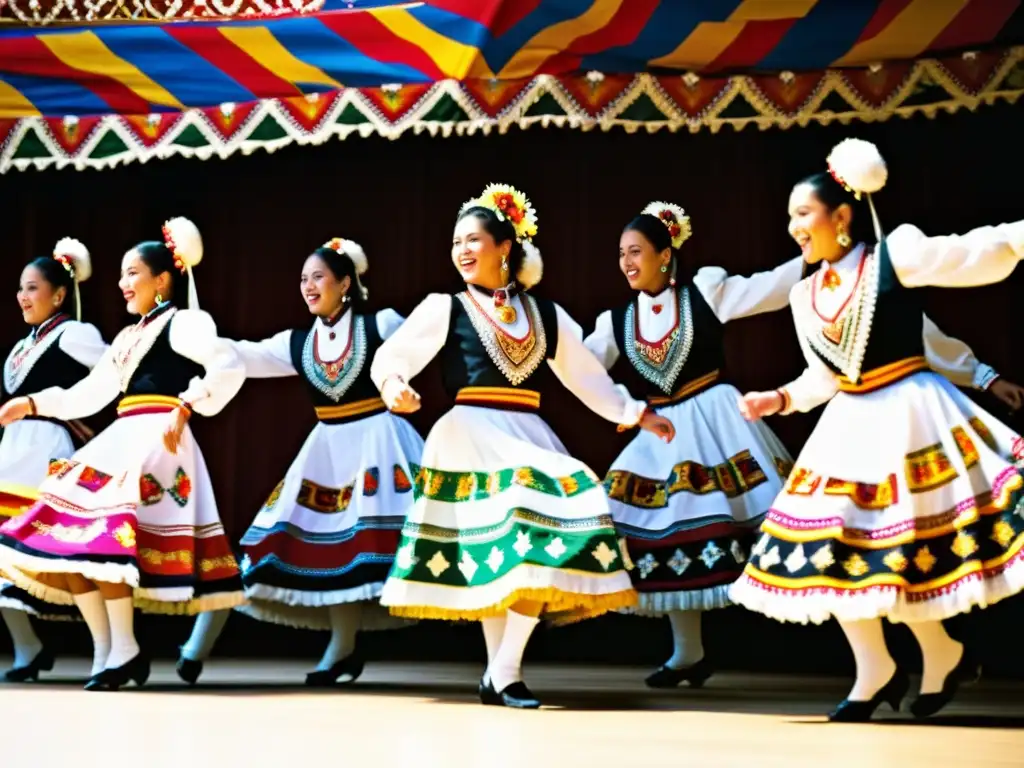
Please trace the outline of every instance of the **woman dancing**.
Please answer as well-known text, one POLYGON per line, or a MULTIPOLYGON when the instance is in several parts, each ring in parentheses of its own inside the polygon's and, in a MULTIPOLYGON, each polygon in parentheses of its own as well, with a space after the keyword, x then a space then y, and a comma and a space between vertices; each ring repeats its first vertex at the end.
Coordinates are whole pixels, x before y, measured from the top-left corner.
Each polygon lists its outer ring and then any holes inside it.
POLYGON ((234 352, 218 338, 211 316, 198 310, 192 269, 202 257, 202 240, 193 223, 179 218, 165 224, 163 242, 142 242, 124 255, 119 283, 129 312, 142 318, 121 332, 87 377, 68 388, 54 387, 8 401, 0 410, 0 422, 5 426, 28 416, 68 419, 89 416, 117 398, 118 419, 78 452, 52 466, 35 505, 0 528, 0 564, 18 586, 49 602, 78 605, 94 639, 94 674, 86 689, 117 689, 133 679, 140 686, 149 678, 149 662, 136 643, 133 628, 133 604, 155 613, 190 613, 237 605, 244 599, 238 566, 222 527, 205 463, 187 425, 193 412, 209 416, 218 413, 243 385, 244 369, 234 352), (67 585, 55 585, 50 574, 61 574, 67 585), (99 591, 102 603, 90 594, 99 591))
POLYGON ((836 617, 852 647, 858 673, 852 691, 829 717, 838 721, 867 721, 882 702, 898 708, 908 689, 908 678, 890 656, 883 637, 881 617, 907 624, 922 649, 923 674, 920 692, 909 708, 916 717, 927 717, 948 704, 961 684, 976 679, 980 670, 971 651, 947 635, 941 620, 1016 594, 1024 585, 1024 492, 1024 441, 928 367, 920 286, 968 287, 1005 280, 1024 256, 1024 221, 976 229, 963 236, 930 237, 905 224, 883 238, 872 207, 878 244, 873 246, 859 198, 880 190, 887 178, 886 166, 872 144, 849 139, 832 150, 828 174, 817 174, 796 185, 789 200, 790 230, 808 262, 822 267, 794 288, 790 304, 808 368, 799 378, 777 391, 749 393, 739 403, 748 420, 828 404, 765 522, 752 556, 730 595, 738 603, 778 620, 817 623, 836 617))
POLYGON ((606 497, 594 472, 572 457, 538 414, 542 389, 551 372, 592 410, 612 422, 649 429, 669 441, 674 435, 672 424, 617 387, 583 343, 580 328, 558 305, 527 293, 541 279, 542 261, 531 240, 537 231, 535 212, 526 197, 511 187, 492 185, 459 211, 450 256, 467 286, 459 294, 430 294, 376 354, 370 374, 392 412, 411 412, 420 408, 419 396, 408 382, 440 353, 445 385, 457 404, 434 425, 425 443, 423 465, 415 479, 416 498, 380 601, 397 615, 415 618, 481 620, 488 654, 488 667, 479 687, 483 703, 530 708, 541 706, 522 681, 520 660, 541 614, 562 620, 585 618, 636 603, 636 596, 624 567, 606 497))
MULTIPOLYGON (((407 421, 388 412, 368 373, 377 347, 401 325, 402 317, 390 309, 371 314, 365 307, 366 292, 360 278, 369 268, 364 251, 356 242, 335 238, 309 255, 301 271, 300 290, 314 321, 312 327, 283 331, 261 342, 232 342, 250 378, 302 376, 319 420, 282 480, 272 492, 242 540, 244 582, 249 603, 238 609, 258 619, 307 629, 329 629, 332 637, 315 671, 307 674, 306 685, 331 685, 340 679, 352 682, 362 673, 363 659, 356 652, 357 631, 404 623, 389 617, 387 611, 374 611, 397 546, 401 527, 413 503, 412 486, 424 441, 407 421)), ((179 676, 194 684, 229 614, 220 611, 201 615, 178 663, 179 676)))
MULTIPOLYGON (((22 271, 17 298, 25 322, 32 331, 13 347, 3 366, 3 401, 52 386, 70 387, 86 376, 107 348, 95 326, 81 322, 81 302, 78 286, 92 275, 88 250, 77 240, 65 238, 58 242, 51 257, 40 257, 28 263, 22 271)), ((84 426, 36 416, 8 426, 0 443, 0 523, 26 510, 38 499, 37 489, 46 476, 50 462, 69 457, 89 432, 84 426)), ((0 613, 14 641, 14 667, 4 675, 9 682, 22 682, 37 679, 41 671, 50 671, 55 661, 52 652, 44 647, 29 621, 29 613, 42 618, 71 619, 73 608, 44 604, 0 575, 0 613)))
POLYGON ((691 235, 690 219, 679 206, 655 201, 625 227, 619 242, 619 265, 636 297, 623 307, 602 313, 585 344, 632 394, 645 398, 652 409, 672 422, 681 438, 666 446, 648 433, 639 433, 613 462, 605 481, 616 526, 625 537, 634 569, 629 571, 640 598, 635 612, 645 616, 668 616, 674 641, 674 654, 645 681, 652 688, 672 688, 685 681, 699 688, 712 673, 701 639, 702 611, 728 606, 727 588, 742 572, 755 532, 789 472, 792 458, 772 431, 761 422, 747 423, 736 408, 737 392, 725 375, 724 325, 730 321, 787 307, 791 288, 801 279, 803 265, 800 257, 751 277, 731 276, 719 267, 704 267, 689 279, 675 279, 680 269, 678 250, 691 235))

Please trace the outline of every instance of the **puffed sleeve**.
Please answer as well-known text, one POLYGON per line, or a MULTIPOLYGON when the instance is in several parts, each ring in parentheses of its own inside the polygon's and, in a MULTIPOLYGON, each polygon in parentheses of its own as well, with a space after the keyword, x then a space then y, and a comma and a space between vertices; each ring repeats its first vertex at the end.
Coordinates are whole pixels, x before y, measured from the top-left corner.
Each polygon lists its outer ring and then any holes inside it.
POLYGON ((999 376, 994 369, 978 360, 969 346, 961 340, 948 336, 929 318, 925 315, 923 332, 925 351, 925 355, 930 367, 960 387, 972 387, 984 391, 999 376))
POLYGON ((383 341, 391 337, 404 321, 404 319, 399 313, 392 309, 385 309, 380 311, 376 315, 376 321, 378 333, 383 341))
POLYGON ((49 388, 31 396, 38 415, 68 421, 85 418, 98 412, 120 395, 120 377, 114 362, 113 345, 104 351, 87 376, 68 389, 56 387, 49 388))
POLYGON ((108 347, 97 328, 91 324, 74 321, 68 321, 67 326, 61 333, 58 341, 60 349, 73 359, 90 369, 94 368, 108 347))
POLYGON ((394 387, 402 382, 408 382, 427 366, 443 347, 447 337, 450 320, 452 296, 448 294, 430 294, 425 298, 378 349, 371 364, 370 373, 371 379, 380 391, 384 401, 390 408, 394 403, 394 387))
POLYGON ((587 348, 601 363, 606 370, 610 370, 619 358, 619 350, 614 335, 611 311, 605 311, 599 315, 596 321, 594 331, 584 340, 584 344, 587 348))
POLYGON ((646 407, 646 402, 634 400, 624 387, 615 384, 606 371, 602 363, 584 344, 580 327, 560 306, 556 305, 558 332, 556 356, 548 361, 550 366, 563 385, 595 413, 611 422, 625 426, 633 426, 638 423, 646 407))
POLYGON ((745 317, 779 310, 788 306, 790 290, 802 279, 803 259, 799 257, 789 261, 770 271, 759 272, 748 276, 729 275, 724 268, 716 267, 706 267, 699 270, 694 277, 694 284, 716 315, 720 322, 725 323, 745 317))
POLYGON ((240 390, 246 377, 245 367, 230 343, 218 336, 215 323, 208 313, 198 310, 181 310, 172 318, 169 339, 173 350, 205 367, 205 376, 193 378, 186 390, 179 395, 180 399, 190 404, 194 412, 204 416, 211 416, 219 413, 240 390))
POLYGON ((292 362, 290 350, 291 330, 285 330, 261 341, 241 341, 225 340, 241 361, 247 378, 268 378, 292 376, 297 374, 292 362))
POLYGON ((917 228, 911 225, 898 226, 886 239, 890 260, 901 283, 908 287, 936 286, 943 287, 972 287, 1000 282, 1010 275, 1024 255, 1024 220, 1013 223, 981 227, 962 235, 927 237, 917 228))

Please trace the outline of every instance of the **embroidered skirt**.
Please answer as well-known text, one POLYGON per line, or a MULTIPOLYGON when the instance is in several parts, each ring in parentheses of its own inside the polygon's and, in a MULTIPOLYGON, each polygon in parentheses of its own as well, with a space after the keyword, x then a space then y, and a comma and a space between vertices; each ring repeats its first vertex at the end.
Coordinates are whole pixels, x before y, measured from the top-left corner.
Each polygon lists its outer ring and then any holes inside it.
MULTIPOLYGON (((402 526, 413 505, 412 483, 423 451, 423 439, 405 419, 385 412, 347 423, 332 425, 321 423, 314 428, 282 480, 273 491, 240 543, 244 551, 243 578, 249 603, 237 609, 257 619, 310 629, 330 629, 327 606, 360 601, 377 601, 393 561, 402 526)), ((373 629, 399 624, 382 609, 373 629)), ((375 612, 363 610, 364 619, 370 619, 375 612)))
POLYGON ((69 458, 54 462, 39 490, 39 499, 31 508, 0 526, 0 566, 19 587, 48 602, 71 606, 73 596, 47 575, 73 573, 97 581, 132 585, 137 606, 147 612, 189 614, 238 605, 244 600, 238 566, 221 523, 206 465, 190 430, 186 429, 176 454, 167 453, 162 441, 173 400, 166 398, 124 398, 117 421, 69 458))
MULTIPOLYGON (((56 423, 40 420, 26 420, 13 423, 5 428, 0 445, 0 524, 30 508, 39 499, 38 487, 46 476, 51 461, 68 457, 75 451, 68 431, 56 423)), ((46 620, 74 620, 80 618, 76 608, 50 604, 35 597, 16 585, 0 569, 0 608, 20 610, 46 620)))
POLYGON ((983 608, 1024 589, 1024 441, 933 372, 922 372, 870 394, 838 393, 826 408, 785 487, 771 509, 743 576, 732 588, 733 601, 778 620, 821 623, 832 616, 849 621, 883 616, 898 622, 944 619, 978 606, 983 608))
POLYGON ((790 455, 772 431, 762 423, 747 423, 737 408, 738 392, 732 385, 720 384, 684 401, 658 409, 658 413, 672 421, 677 431, 674 441, 667 445, 649 432, 641 431, 614 461, 605 480, 612 516, 626 542, 633 567, 630 573, 640 601, 634 613, 658 616, 672 610, 713 609, 729 605, 728 588, 741 574, 758 527, 781 488, 791 466, 790 455))
POLYGON ((539 415, 458 404, 437 422, 426 440, 422 465, 414 481, 415 503, 404 528, 394 564, 380 599, 394 614, 413 618, 474 620, 501 614, 518 600, 544 601, 549 616, 565 623, 635 604, 637 597, 623 564, 606 496, 595 473, 571 456, 539 415))

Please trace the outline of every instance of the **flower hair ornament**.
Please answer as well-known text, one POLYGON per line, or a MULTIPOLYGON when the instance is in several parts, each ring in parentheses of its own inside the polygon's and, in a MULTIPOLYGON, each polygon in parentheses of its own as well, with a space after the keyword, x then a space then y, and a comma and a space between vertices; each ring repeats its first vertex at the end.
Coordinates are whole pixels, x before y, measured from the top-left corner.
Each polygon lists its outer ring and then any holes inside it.
POLYGON ((84 244, 74 238, 62 238, 54 247, 53 256, 68 272, 73 279, 76 313, 76 320, 81 321, 81 304, 79 288, 79 284, 89 279, 91 275, 91 260, 89 252, 84 244))
POLYGON ((189 278, 188 293, 188 309, 199 309, 198 297, 193 274, 193 268, 201 262, 204 253, 202 237, 196 225, 188 219, 181 217, 169 219, 163 226, 163 236, 165 245, 173 255, 174 265, 182 274, 187 274, 189 278))
POLYGON ((828 171, 835 181, 841 185, 859 201, 863 195, 867 197, 875 232, 880 243, 883 238, 882 228, 871 195, 879 191, 885 186, 888 177, 887 166, 875 144, 859 139, 846 139, 835 146, 827 158, 828 171))
MULTIPOLYGON (((368 291, 362 283, 360 277, 368 271, 368 260, 362 247, 354 241, 341 238, 333 238, 321 247, 329 249, 346 256, 352 261, 355 269, 355 286, 362 298, 367 299, 368 291)), ((347 294, 344 301, 348 301, 347 294)))
MULTIPOLYGON (((543 275, 543 261, 539 250, 532 242, 538 231, 536 210, 524 193, 509 185, 493 183, 488 185, 478 198, 466 202, 460 210, 460 215, 472 207, 481 207, 492 211, 500 221, 509 223, 513 228, 516 240, 523 248, 523 256, 515 276, 506 286, 494 293, 494 304, 498 318, 502 323, 513 324, 516 320, 516 310, 510 303, 516 284, 527 290, 539 283, 543 275)), ((508 275, 507 261, 503 257, 501 274, 508 275)))
MULTIPOLYGON (((692 235, 692 226, 689 217, 681 207, 671 203, 659 201, 648 203, 641 213, 655 217, 666 227, 670 235, 672 248, 678 250, 692 235)), ((676 282, 675 276, 676 270, 675 260, 673 257, 671 266, 670 285, 675 286, 676 282)), ((661 271, 667 271, 664 266, 661 271)))

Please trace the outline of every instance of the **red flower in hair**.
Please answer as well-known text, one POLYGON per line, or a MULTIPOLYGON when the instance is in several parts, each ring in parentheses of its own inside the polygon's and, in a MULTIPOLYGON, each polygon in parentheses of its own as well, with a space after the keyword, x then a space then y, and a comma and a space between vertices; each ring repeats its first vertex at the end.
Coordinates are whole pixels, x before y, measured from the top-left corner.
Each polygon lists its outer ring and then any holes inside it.
POLYGON ((164 226, 162 229, 165 245, 169 251, 173 254, 173 264, 180 272, 184 273, 186 270, 184 262, 177 253, 177 249, 170 231, 168 227, 164 226))
POLYGON ((519 224, 523 218, 523 212, 515 203, 513 196, 507 193, 501 193, 494 196, 494 201, 498 209, 514 224, 519 224))

